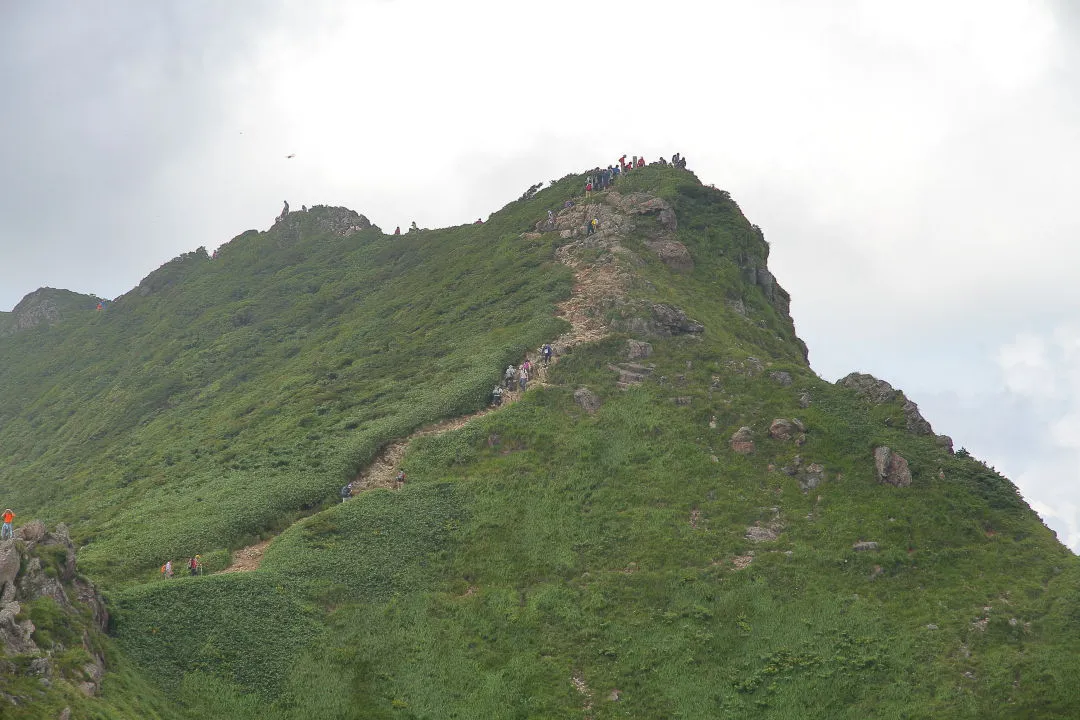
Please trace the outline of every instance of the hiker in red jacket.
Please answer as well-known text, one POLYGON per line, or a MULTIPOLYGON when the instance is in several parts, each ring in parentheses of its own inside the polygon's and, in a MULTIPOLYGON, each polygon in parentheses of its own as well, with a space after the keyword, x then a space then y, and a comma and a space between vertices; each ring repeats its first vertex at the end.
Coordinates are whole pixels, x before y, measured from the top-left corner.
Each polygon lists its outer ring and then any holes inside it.
POLYGON ((593 189, 593 185, 592 182, 588 182, 585 187, 585 195, 586 199, 588 199, 593 189))
POLYGON ((13 528, 12 523, 15 515, 11 509, 7 507, 2 516, 3 524, 0 528, 0 539, 13 539, 13 528))
POLYGON ((638 168, 642 168, 645 166, 645 162, 643 157, 640 157, 637 162, 637 166, 638 168))
POLYGON ((401 234, 400 227, 401 226, 397 226, 394 231, 393 235, 399 235, 401 234))

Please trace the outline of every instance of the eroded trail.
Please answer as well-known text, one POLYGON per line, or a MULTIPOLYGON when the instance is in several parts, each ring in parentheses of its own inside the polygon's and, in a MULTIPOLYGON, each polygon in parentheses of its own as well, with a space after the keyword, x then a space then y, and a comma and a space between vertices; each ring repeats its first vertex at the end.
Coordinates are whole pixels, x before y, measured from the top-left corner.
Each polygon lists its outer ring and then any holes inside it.
MULTIPOLYGON (((558 356, 577 345, 602 339, 611 332, 604 320, 604 309, 624 299, 627 277, 614 262, 591 263, 583 258, 587 249, 596 249, 598 240, 618 247, 618 235, 612 231, 591 235, 590 239, 573 241, 558 248, 556 258, 574 270, 574 283, 571 297, 557 305, 557 315, 570 323, 571 329, 551 343, 555 351, 552 361, 557 362, 558 356)), ((500 409, 491 405, 476 412, 423 427, 406 437, 392 442, 383 447, 370 464, 353 479, 353 494, 376 488, 397 489, 402 486, 397 477, 401 461, 410 442, 417 438, 459 429, 469 422, 500 409)), ((270 538, 233 552, 231 566, 219 572, 224 573, 252 571, 259 568, 264 552, 275 538, 270 538)), ((528 353, 527 357, 533 364, 535 375, 529 386, 546 385, 547 372, 538 353, 528 353)), ((525 394, 515 389, 504 393, 502 405, 514 404, 525 394)), ((580 209, 570 213, 564 211, 558 215, 561 227, 574 222, 574 216, 582 214, 580 209)))

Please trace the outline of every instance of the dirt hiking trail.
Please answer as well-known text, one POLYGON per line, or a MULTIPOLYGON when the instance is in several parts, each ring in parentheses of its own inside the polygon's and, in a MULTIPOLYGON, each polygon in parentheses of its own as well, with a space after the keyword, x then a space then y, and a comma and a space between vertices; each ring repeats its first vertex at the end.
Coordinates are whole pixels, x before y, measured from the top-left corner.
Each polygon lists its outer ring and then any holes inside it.
MULTIPOLYGON (((558 362, 560 356, 577 345, 602 339, 611 332, 603 320, 603 309, 624 296, 627 278, 615 263, 591 264, 583 258, 583 250, 594 246, 592 242, 579 240, 560 246, 555 252, 557 259, 574 270, 574 281, 571 297, 557 305, 557 315, 570 323, 571 329, 551 343, 554 351, 552 363, 558 362)), ((397 474, 409 443, 416 438, 440 434, 461 428, 469 422, 520 400, 525 393, 516 388, 504 392, 501 407, 490 406, 470 414, 442 421, 422 428, 405 437, 386 444, 368 466, 353 478, 353 495, 375 488, 398 489, 403 484, 397 480, 397 474)), ((231 565, 219 573, 255 571, 260 565, 264 552, 274 539, 275 536, 233 552, 231 565)), ((525 357, 533 364, 534 377, 529 380, 529 387, 547 386, 547 371, 538 352, 528 352, 525 357)), ((594 234, 593 238, 603 237, 618 238, 609 231, 594 234)))

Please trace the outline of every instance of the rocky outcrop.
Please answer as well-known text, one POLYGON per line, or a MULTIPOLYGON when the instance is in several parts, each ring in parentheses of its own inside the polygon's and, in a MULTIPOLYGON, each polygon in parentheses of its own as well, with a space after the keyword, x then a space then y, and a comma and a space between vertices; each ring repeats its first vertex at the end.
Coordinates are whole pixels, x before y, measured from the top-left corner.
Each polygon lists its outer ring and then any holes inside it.
POLYGON ((899 397, 899 392, 887 382, 868 374, 853 372, 838 381, 836 385, 853 390, 861 398, 875 405, 891 402, 899 397))
POLYGON ((684 334, 699 334, 704 332, 704 326, 700 323, 689 319, 683 310, 674 306, 666 304, 653 304, 652 313, 654 332, 659 335, 666 337, 684 334))
POLYGON ((104 632, 109 618, 103 599, 91 583, 76 574, 75 548, 64 525, 60 525, 50 533, 40 521, 34 521, 15 530, 15 539, 0 541, 0 664, 6 672, 20 671, 48 686, 64 681, 87 695, 97 695, 105 667, 105 660, 93 635, 104 632), (53 657, 79 644, 86 651, 89 661, 75 669, 53 662, 53 657), (42 604, 53 606, 45 617, 62 619, 57 627, 37 628, 31 618, 33 608, 42 604), (9 663, 3 660, 15 656, 32 656, 28 662, 9 663))
POLYGON ((732 449, 736 454, 750 454, 754 452, 755 447, 752 430, 748 427, 743 426, 731 436, 730 444, 732 449))
POLYGON ((860 552, 873 551, 878 551, 878 543, 874 541, 861 541, 853 544, 853 550, 860 552))
POLYGON ((54 288, 44 287, 27 294, 10 313, 0 313, 0 336, 23 330, 27 330, 40 325, 55 323, 80 311, 93 311, 99 301, 97 297, 54 288))
POLYGON ((922 416, 916 403, 907 398, 902 391, 896 389, 889 383, 868 374, 854 372, 838 381, 837 385, 851 389, 862 399, 874 405, 878 405, 902 400, 902 411, 904 416, 906 429, 913 434, 920 435, 933 435, 932 425, 922 416))
POLYGON ((574 391, 574 401, 587 413, 591 415, 600 409, 602 402, 598 395, 587 388, 582 387, 574 391))
POLYGON ((805 463, 800 455, 796 455, 790 464, 781 468, 781 472, 796 479, 801 490, 805 493, 823 483, 826 479, 826 473, 823 465, 815 462, 805 463))
POLYGON ((353 210, 343 207, 316 205, 306 211, 306 216, 315 222, 317 226, 333 234, 344 237, 360 231, 371 229, 373 226, 367 217, 353 210))
POLYGON ((626 357, 630 360, 636 360, 648 358, 653 353, 653 348, 650 343, 631 339, 627 341, 626 357))
POLYGON ((912 478, 907 461, 903 457, 886 446, 882 446, 875 449, 874 454, 875 471, 879 482, 886 483, 898 487, 906 487, 911 484, 912 478))
POLYGON ((644 245, 655 253, 661 261, 678 272, 687 273, 694 269, 694 263, 688 249, 680 242, 667 238, 644 241, 644 245))
POLYGON ((774 439, 785 441, 797 439, 802 435, 804 440, 805 427, 802 422, 796 419, 777 418, 773 420, 769 429, 769 435, 774 439))
POLYGON ((619 378, 616 383, 617 387, 624 390, 631 386, 641 384, 647 376, 651 374, 654 368, 653 367, 634 363, 624 363, 619 365, 609 365, 609 369, 619 373, 619 378))
POLYGON ((769 378, 780 385, 785 387, 790 386, 793 382, 792 376, 787 371, 771 371, 767 374, 769 378))

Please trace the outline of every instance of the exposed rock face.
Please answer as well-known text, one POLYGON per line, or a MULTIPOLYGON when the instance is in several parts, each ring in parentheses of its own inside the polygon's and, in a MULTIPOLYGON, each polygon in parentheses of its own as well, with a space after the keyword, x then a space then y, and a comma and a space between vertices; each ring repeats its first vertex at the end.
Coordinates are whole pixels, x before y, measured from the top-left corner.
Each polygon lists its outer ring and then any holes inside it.
POLYGON ((75 549, 63 524, 50 533, 40 521, 34 521, 15 530, 15 539, 0 541, 0 621, 0 666, 4 656, 34 655, 25 673, 51 685, 65 680, 87 695, 97 695, 104 672, 104 658, 96 649, 90 633, 104 631, 109 620, 103 599, 91 583, 77 576, 75 564, 75 549), (34 635, 36 628, 29 618, 21 616, 25 605, 48 597, 67 616, 68 628, 82 627, 82 645, 91 658, 70 679, 65 675, 72 670, 53 664, 52 655, 67 650, 59 641, 39 646, 34 635))
POLYGON ((308 216, 315 219, 319 225, 334 234, 344 237, 363 230, 367 230, 373 227, 369 219, 353 210, 343 207, 316 205, 307 211, 308 216))
POLYGON ((906 427, 909 432, 918 435, 932 435, 933 431, 929 422, 924 419, 919 411, 917 404, 910 400, 906 400, 903 406, 903 412, 905 417, 906 427))
POLYGON ((950 455, 954 454, 954 444, 952 438, 947 435, 942 434, 937 436, 938 444, 946 450, 950 455))
POLYGON ((886 446, 875 448, 874 455, 875 469, 879 481, 898 487, 906 487, 911 484, 912 479, 907 461, 900 455, 886 446))
POLYGON ((887 382, 868 374, 858 373, 852 373, 837 382, 837 385, 854 390, 860 397, 869 402, 876 405, 887 403, 899 400, 903 401, 902 411, 904 415, 906 429, 910 432, 917 435, 933 435, 931 424, 923 418, 916 403, 907 398, 904 393, 894 388, 887 382))
POLYGON ((868 374, 854 372, 838 381, 837 385, 854 390, 860 397, 874 404, 882 404, 893 401, 899 397, 899 392, 887 382, 868 374))
POLYGON ((653 349, 651 343, 631 339, 627 341, 627 358, 631 360, 643 359, 651 356, 653 349))
POLYGON ((752 430, 748 427, 744 426, 734 433, 730 441, 731 447, 733 451, 739 454, 748 454, 753 453, 755 448, 753 438, 752 430))
POLYGON ((0 335, 29 329, 42 324, 53 323, 61 320, 75 312, 84 311, 93 311, 99 298, 66 290, 44 287, 27 294, 10 313, 0 313, 0 335))
POLYGON ((864 541, 860 542, 853 543, 853 549, 860 552, 867 551, 876 551, 878 548, 878 543, 873 541, 864 541))
POLYGON ((690 320, 681 309, 671 305, 663 304, 653 304, 652 310, 655 332, 662 336, 672 336, 682 334, 698 334, 704 332, 704 326, 700 323, 690 320))
POLYGON ((582 387, 575 390, 574 395, 575 402, 584 409, 586 413, 593 414, 600 408, 602 403, 600 398, 593 392, 587 388, 582 387))

